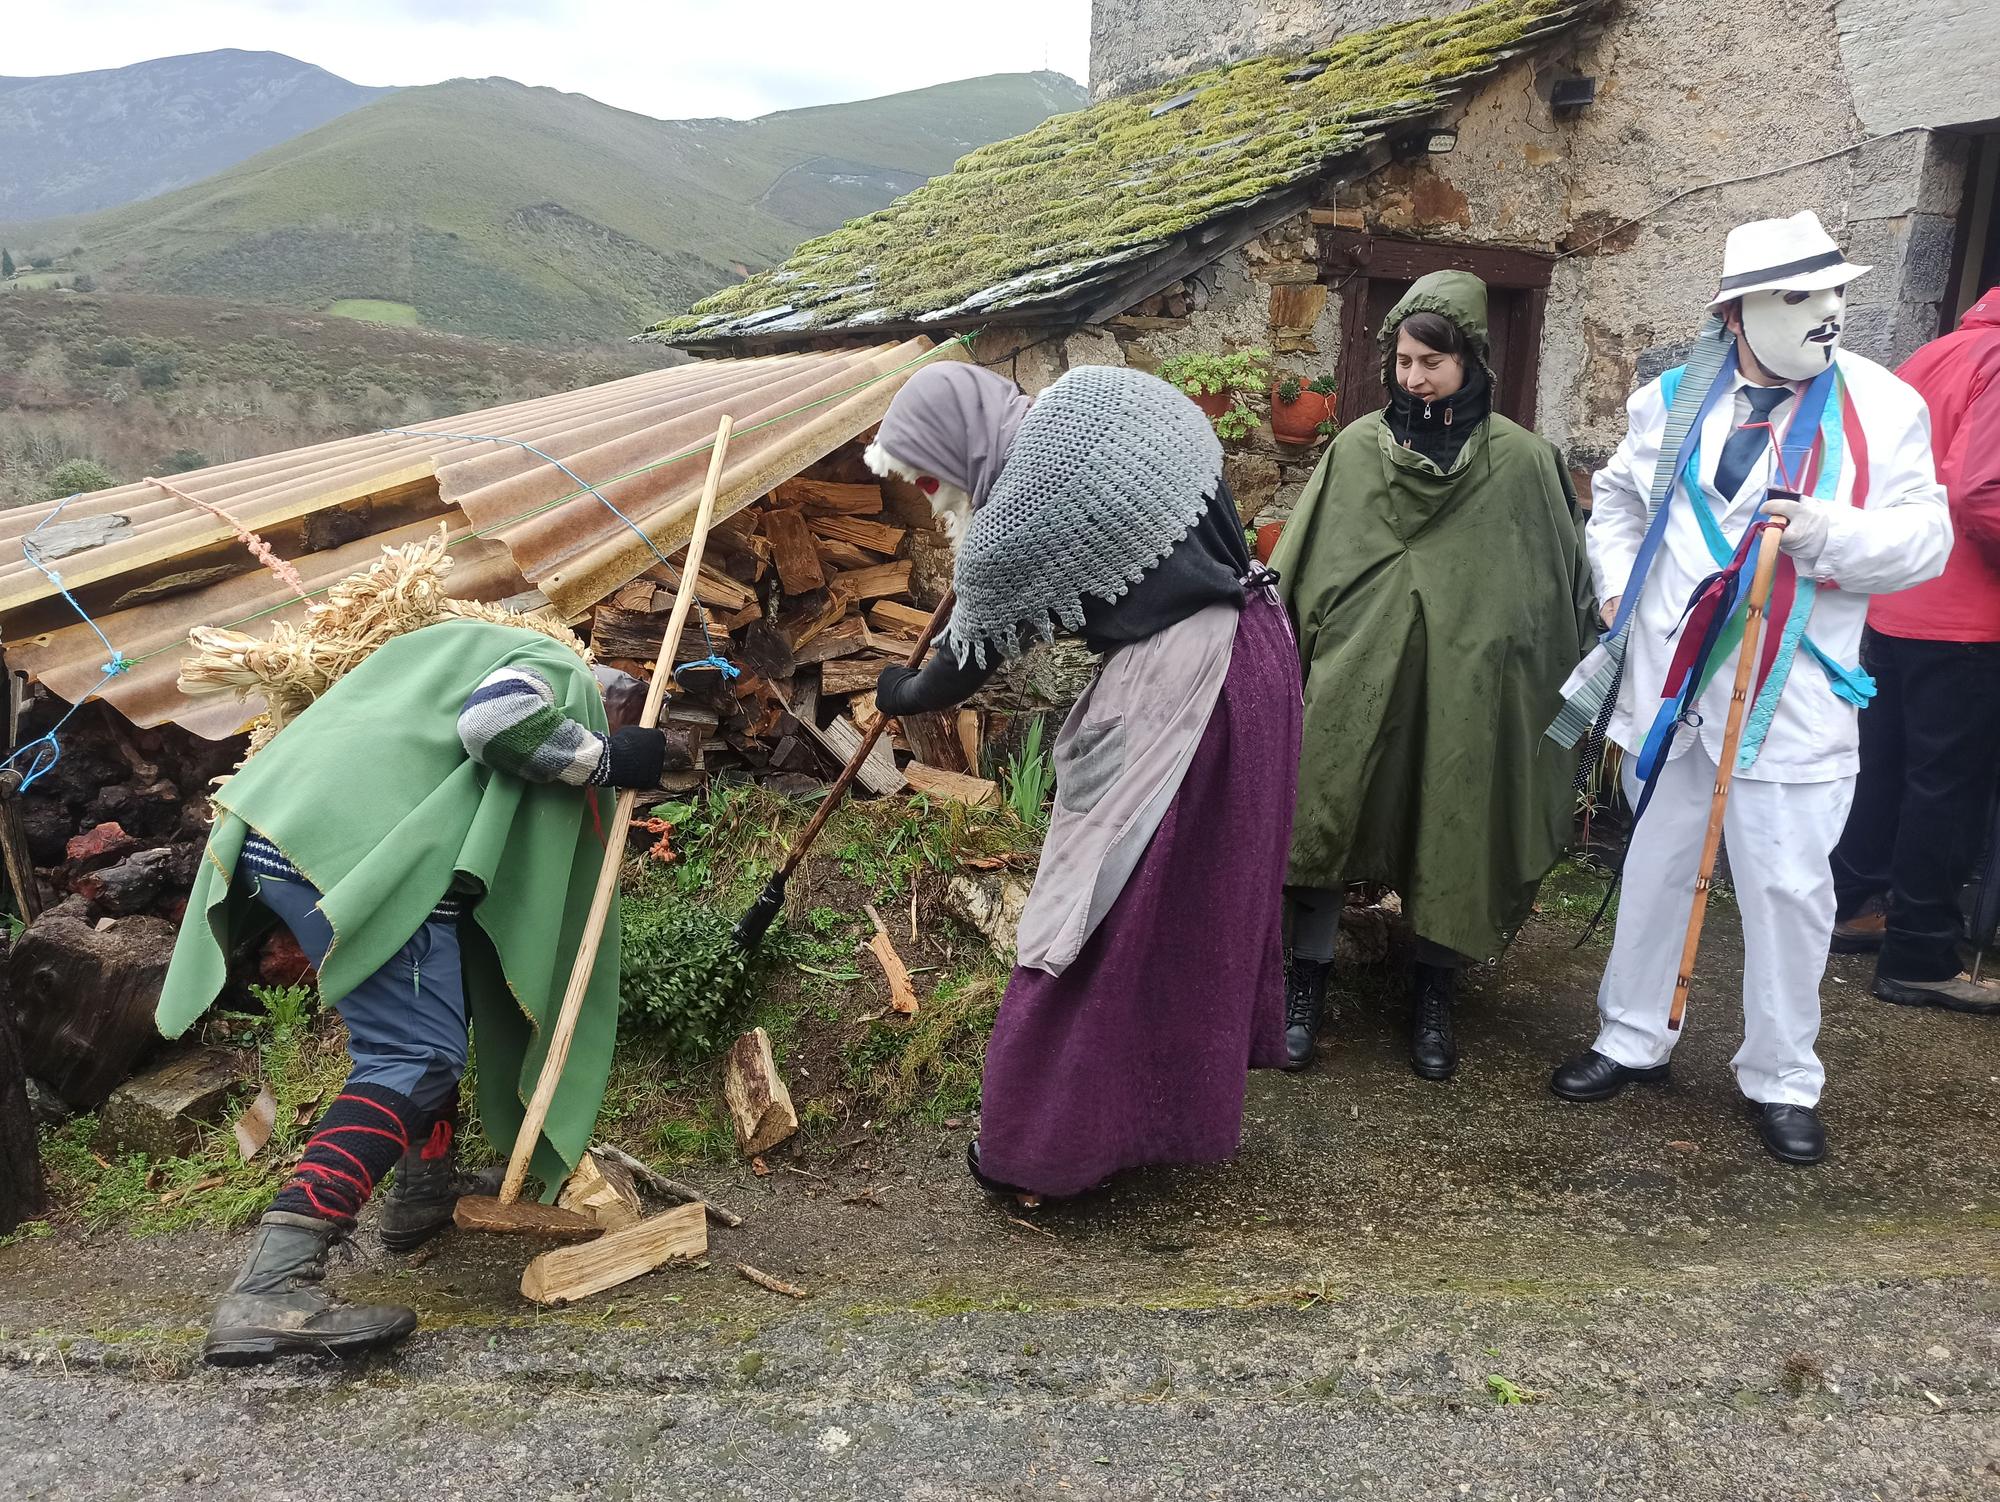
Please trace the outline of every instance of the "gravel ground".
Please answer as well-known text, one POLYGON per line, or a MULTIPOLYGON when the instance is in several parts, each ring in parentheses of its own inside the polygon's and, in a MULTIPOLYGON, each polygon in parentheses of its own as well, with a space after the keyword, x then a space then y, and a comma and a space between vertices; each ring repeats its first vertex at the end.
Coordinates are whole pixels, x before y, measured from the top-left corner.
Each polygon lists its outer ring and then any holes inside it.
POLYGON ((195 1359, 201 1318, 243 1254, 242 1236, 61 1235, 0 1250, 0 1497, 313 1499, 376 1492, 440 1498, 1614 1498, 1626 1502, 1743 1502, 1747 1499, 2000 1498, 2000 1025, 1871 1002, 1861 967, 1838 967, 1826 986, 1831 1162, 1789 1170, 1762 1154, 1731 1085, 1734 913, 1717 912, 1674 1084, 1597 1107, 1566 1106, 1545 1093, 1546 1068, 1588 1039, 1599 948, 1572 954, 1556 928, 1536 929, 1463 1007, 1461 1077, 1440 1088, 1407 1073, 1394 997, 1350 993, 1312 1074, 1254 1079, 1243 1153, 1234 1165, 1141 1173, 1079 1204, 1012 1220, 970 1189, 959 1166, 970 1127, 840 1133, 776 1160, 770 1178, 722 1170, 707 1185, 747 1223, 712 1237, 712 1267, 669 1270, 566 1310, 535 1310, 514 1292, 529 1246, 457 1235, 401 1265, 363 1238, 336 1278, 351 1294, 410 1302, 425 1325, 399 1352, 349 1366, 299 1359, 248 1372, 208 1371, 195 1359), (769 1295, 732 1275, 740 1259, 808 1287, 803 1304, 769 1295))

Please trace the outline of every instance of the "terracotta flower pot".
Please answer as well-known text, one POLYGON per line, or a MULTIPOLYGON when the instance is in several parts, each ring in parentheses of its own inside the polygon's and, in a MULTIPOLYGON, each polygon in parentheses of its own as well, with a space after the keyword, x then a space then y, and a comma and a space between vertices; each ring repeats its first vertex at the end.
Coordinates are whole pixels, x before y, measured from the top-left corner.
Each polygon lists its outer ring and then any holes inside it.
POLYGON ((1256 529, 1255 553, 1258 562, 1268 564, 1279 541, 1284 523, 1279 520, 1262 525, 1256 529))
POLYGON ((1293 402, 1284 402, 1274 386, 1271 397, 1271 420, 1273 435, 1279 442, 1297 445, 1307 445, 1316 441, 1318 425, 1330 415, 1330 397, 1304 389, 1293 402))
POLYGON ((1221 417, 1236 401, 1235 393, 1226 390, 1221 392, 1213 393, 1191 394, 1191 400, 1213 421, 1221 417))

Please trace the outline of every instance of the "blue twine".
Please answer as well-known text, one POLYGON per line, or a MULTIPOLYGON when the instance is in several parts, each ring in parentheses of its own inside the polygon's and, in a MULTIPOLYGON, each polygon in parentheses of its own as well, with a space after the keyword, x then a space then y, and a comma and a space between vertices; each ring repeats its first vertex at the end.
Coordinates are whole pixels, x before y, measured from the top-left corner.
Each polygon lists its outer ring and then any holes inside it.
MULTIPOLYGON (((671 560, 645 531, 598 490, 561 460, 525 441, 496 435, 470 435, 427 430, 381 429, 383 435, 433 438, 451 441, 490 442, 515 446, 553 465, 581 490, 587 492, 644 542, 660 563, 673 567, 671 560)), ((696 599, 697 622, 710 655, 672 670, 674 678, 693 668, 712 666, 718 669, 726 681, 740 676, 740 671, 720 654, 710 630, 710 622, 706 608, 696 599)), ((694 588, 694 581, 687 580, 688 587, 694 588)))
POLYGON ((21 540, 25 560, 40 572, 100 640, 109 655, 102 667, 103 677, 85 694, 75 701, 50 730, 0 761, 0 770, 13 769, 19 759, 32 753, 34 758, 23 777, 18 791, 25 792, 61 760, 62 751, 57 732, 113 678, 130 670, 133 662, 117 649, 72 593, 63 584, 59 572, 49 567, 32 545, 33 538, 79 496, 76 492, 63 500, 21 540))

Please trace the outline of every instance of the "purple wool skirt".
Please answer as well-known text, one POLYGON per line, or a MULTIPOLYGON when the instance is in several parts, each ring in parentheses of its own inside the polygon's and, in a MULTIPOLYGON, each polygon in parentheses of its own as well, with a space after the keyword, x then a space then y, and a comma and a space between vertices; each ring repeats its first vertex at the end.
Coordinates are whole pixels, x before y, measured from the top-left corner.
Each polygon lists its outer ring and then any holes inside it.
POLYGON ((1075 962, 1059 977, 1017 966, 1005 993, 985 1058, 979 1143, 981 1169, 991 1180, 1057 1198, 1090 1189, 1120 1170, 1148 1164, 1222 1162, 1238 1150, 1248 1069, 1282 1063, 1283 1000, 1282 897, 1298 772, 1302 708, 1298 651, 1282 609, 1257 591, 1242 614, 1224 686, 1184 780, 1134 874, 1075 962))

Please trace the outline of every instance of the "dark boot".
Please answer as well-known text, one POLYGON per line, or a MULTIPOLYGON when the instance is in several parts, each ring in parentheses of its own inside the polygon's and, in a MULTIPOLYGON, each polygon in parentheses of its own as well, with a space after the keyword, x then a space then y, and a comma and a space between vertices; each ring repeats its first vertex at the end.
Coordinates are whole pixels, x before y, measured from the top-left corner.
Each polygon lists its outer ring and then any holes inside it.
POLYGON ((1452 967, 1417 963, 1413 976, 1413 1027, 1410 1056, 1414 1072, 1428 1080, 1448 1080, 1457 1069, 1458 1057, 1452 1023, 1452 1006, 1456 972, 1452 967))
POLYGON ((266 1361, 288 1353, 351 1355, 400 1341, 416 1327, 418 1317, 410 1309, 394 1306, 344 1306, 323 1288, 329 1247, 340 1231, 333 1222, 274 1210, 261 1218, 246 1265, 215 1310, 202 1353, 211 1364, 238 1365, 266 1361))
POLYGON ((411 1253, 450 1225, 462 1186, 458 1177, 454 1122, 449 1117, 436 1121, 427 1140, 399 1159, 388 1189, 384 1194, 376 1227, 384 1248, 399 1254, 411 1253))
POLYGON ((1323 1012, 1325 993, 1332 970, 1332 962, 1302 958, 1295 954, 1288 954, 1284 1070, 1299 1071, 1311 1065, 1323 1012))

